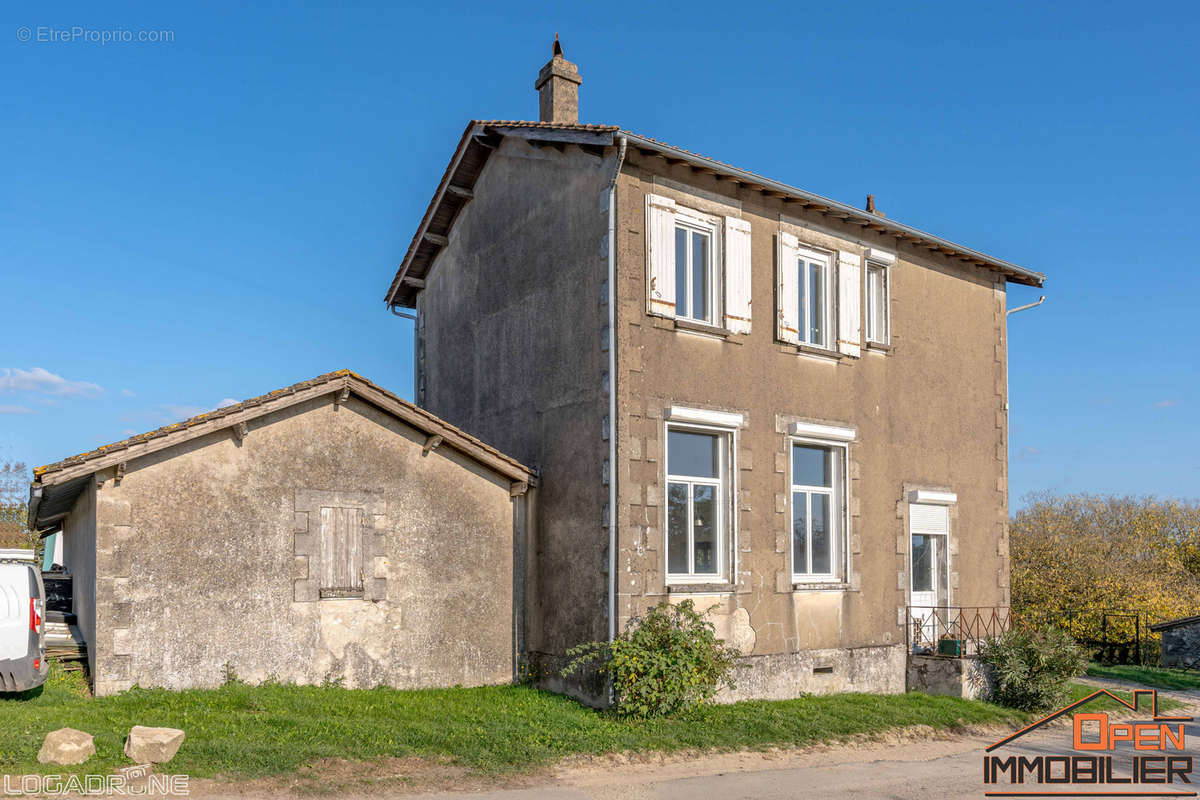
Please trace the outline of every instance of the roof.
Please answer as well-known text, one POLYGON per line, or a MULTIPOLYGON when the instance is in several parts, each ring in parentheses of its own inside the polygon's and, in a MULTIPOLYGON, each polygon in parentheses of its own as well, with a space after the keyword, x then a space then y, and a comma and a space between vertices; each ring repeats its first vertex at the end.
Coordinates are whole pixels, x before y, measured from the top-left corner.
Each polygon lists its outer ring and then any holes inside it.
POLYGON ((441 437, 439 446, 448 446, 515 482, 536 485, 536 473, 523 464, 425 410, 397 396, 350 370, 338 370, 256 397, 82 453, 35 469, 28 518, 31 529, 43 529, 61 519, 70 509, 75 499, 94 473, 217 431, 234 429, 237 436, 243 423, 311 399, 338 392, 341 403, 353 395, 375 406, 428 435, 441 437))
POLYGON ((474 120, 469 123, 437 187, 384 299, 389 305, 412 308, 439 251, 448 244, 448 235, 459 213, 471 201, 476 180, 503 137, 514 136, 557 146, 568 144, 600 149, 612 146, 619 136, 643 154, 663 156, 670 163, 687 163, 699 171, 725 176, 740 184, 812 211, 898 238, 910 244, 997 271, 1010 281, 1032 286, 1044 285, 1044 275, 867 211, 765 177, 616 126, 506 120, 474 120))
POLYGON ((1150 626, 1151 632, 1157 632, 1191 624, 1200 623, 1200 616, 1191 616, 1162 622, 1150 626))

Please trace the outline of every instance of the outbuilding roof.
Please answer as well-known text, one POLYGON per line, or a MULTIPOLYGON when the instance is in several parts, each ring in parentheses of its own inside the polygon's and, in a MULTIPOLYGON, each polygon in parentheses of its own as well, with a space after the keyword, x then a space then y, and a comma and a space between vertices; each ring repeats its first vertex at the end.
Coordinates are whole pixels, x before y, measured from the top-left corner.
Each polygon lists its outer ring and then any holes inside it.
POLYGON ((894 236, 913 245, 998 272, 1011 282, 1042 287, 1045 275, 952 242, 876 214, 756 174, 640 134, 609 125, 500 120, 473 120, 468 124, 419 225, 384 299, 388 305, 412 308, 438 253, 448 244, 449 233, 459 213, 473 198, 474 186, 489 157, 504 136, 515 136, 556 146, 572 144, 601 151, 622 137, 641 153, 663 156, 670 163, 687 163, 700 172, 718 174, 765 194, 864 228, 894 236))
POLYGON ((1191 616, 1189 617, 1179 618, 1154 624, 1149 627, 1152 632, 1157 632, 1187 625, 1200 623, 1200 616, 1191 616))
POLYGON ((311 399, 337 393, 339 403, 353 395, 438 440, 439 446, 449 446, 516 483, 536 486, 536 475, 533 470, 475 437, 349 370, 339 370, 135 436, 34 469, 34 482, 31 488, 28 518, 30 529, 43 530, 57 522, 69 511, 79 493, 94 473, 220 430, 233 429, 235 435, 243 435, 245 422, 311 399))

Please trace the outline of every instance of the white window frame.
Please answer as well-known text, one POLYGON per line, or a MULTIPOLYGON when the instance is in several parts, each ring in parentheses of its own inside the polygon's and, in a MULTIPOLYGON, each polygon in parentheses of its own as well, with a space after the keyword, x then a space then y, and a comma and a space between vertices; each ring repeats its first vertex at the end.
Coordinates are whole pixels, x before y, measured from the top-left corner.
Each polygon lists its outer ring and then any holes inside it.
POLYGON ((735 451, 737 429, 728 427, 687 422, 666 422, 663 427, 663 453, 665 481, 663 485, 662 538, 663 568, 667 585, 704 584, 728 584, 731 543, 735 540, 734 521, 736 516, 732 507, 732 499, 735 495, 733 457, 735 451), (712 485, 717 487, 718 500, 717 505, 716 538, 717 569, 715 573, 694 573, 694 548, 692 524, 693 506, 689 487, 688 530, 688 573, 670 573, 669 531, 670 513, 669 483, 685 483, 691 485, 712 485), (674 475, 670 472, 669 433, 673 430, 715 435, 722 439, 719 450, 718 479, 710 479, 684 475, 674 475))
POLYGON ((890 265, 881 260, 874 258, 868 258, 863 290, 865 315, 864 326, 865 338, 868 343, 886 345, 890 343, 891 322, 890 315, 890 265), (871 273, 874 269, 882 272, 883 294, 882 312, 883 316, 881 337, 878 328, 879 321, 873 319, 874 308, 871 299, 871 273))
POLYGON ((721 225, 719 219, 676 206, 674 227, 707 234, 710 242, 707 272, 709 294, 709 317, 703 318, 696 316, 692 307, 692 286, 693 274, 691 259, 692 239, 688 235, 687 242, 689 263, 686 272, 686 281, 684 286, 680 286, 677 278, 675 290, 675 318, 719 328, 723 317, 720 299, 723 295, 723 286, 720 282, 721 273, 717 266, 722 263, 723 244, 720 233, 721 225), (686 297, 689 308, 689 314, 679 314, 679 301, 681 296, 686 297))
MULTIPOLYGON (((805 436, 790 436, 788 440, 788 479, 789 487, 787 503, 789 516, 789 565, 793 583, 845 583, 848 566, 846 560, 848 524, 848 474, 849 442, 805 436), (830 535, 832 550, 830 558, 831 573, 795 573, 794 496, 796 491, 831 494, 830 521, 832 529, 830 535), (820 487, 795 484, 793 450, 796 445, 807 445, 828 448, 837 453, 838 463, 834 472, 833 487, 820 487)), ((810 533, 806 538, 808 549, 806 563, 811 567, 812 538, 810 533)), ((805 518, 811 520, 811 511, 805 518)))
POLYGON ((834 310, 832 282, 834 275, 832 254, 806 246, 802 242, 797 249, 797 262, 794 267, 799 273, 798 287, 803 296, 803 302, 798 315, 804 318, 797 320, 799 339, 801 344, 823 349, 832 349, 832 337, 834 324, 833 315, 834 310), (820 264, 822 274, 823 296, 820 298, 823 312, 823 340, 818 342, 810 340, 813 305, 811 294, 811 273, 809 268, 810 264, 820 264), (805 266, 800 273, 802 262, 805 266))

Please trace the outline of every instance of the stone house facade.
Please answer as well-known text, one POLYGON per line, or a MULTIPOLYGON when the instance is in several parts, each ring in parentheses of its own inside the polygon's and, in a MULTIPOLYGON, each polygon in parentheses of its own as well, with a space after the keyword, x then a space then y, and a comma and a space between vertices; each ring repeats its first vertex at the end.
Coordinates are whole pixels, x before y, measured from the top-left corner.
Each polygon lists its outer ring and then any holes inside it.
POLYGON ((73 612, 84 641, 95 693, 102 696, 138 685, 179 689, 217 686, 232 672, 243 680, 315 683, 336 679, 349 687, 413 688, 511 683, 523 645, 524 546, 537 479, 524 465, 353 373, 342 370, 37 469, 28 518, 38 530, 63 529, 65 565, 73 577, 73 612))
POLYGON ((1006 284, 1042 285, 1042 275, 893 221, 872 209, 860 210, 620 128, 578 123, 578 70, 558 52, 539 77, 540 121, 472 121, 467 127, 384 299, 416 314, 417 403, 539 470, 536 539, 529 543, 525 620, 526 655, 549 687, 590 694, 555 677, 565 651, 579 642, 610 638, 640 612, 662 601, 694 600, 748 657, 738 697, 791 697, 803 692, 905 690, 905 650, 913 629, 937 637, 921 607, 1008 605, 1006 343, 1006 284))

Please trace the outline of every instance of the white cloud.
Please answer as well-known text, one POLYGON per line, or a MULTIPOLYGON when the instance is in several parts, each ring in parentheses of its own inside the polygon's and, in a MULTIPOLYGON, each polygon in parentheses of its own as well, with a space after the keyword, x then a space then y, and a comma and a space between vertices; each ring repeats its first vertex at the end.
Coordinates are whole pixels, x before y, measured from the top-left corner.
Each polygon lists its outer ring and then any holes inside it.
POLYGON ((0 405, 0 414, 29 414, 33 413, 32 409, 24 406, 14 405, 0 405))
POLYGON ((4 368, 0 370, 0 393, 31 392, 50 395, 71 396, 96 396, 104 391, 98 384, 82 381, 72 381, 40 367, 35 367, 29 370, 4 368))
POLYGON ((134 393, 131 389, 125 388, 121 390, 122 395, 126 397, 133 397, 134 393))
POLYGON ((1028 446, 1023 448, 1019 452, 1019 457, 1024 458, 1031 458, 1036 457, 1042 454, 1041 449, 1033 446, 1028 446))
POLYGON ((231 398, 225 398, 218 403, 217 408, 224 408, 238 404, 239 401, 231 398))
POLYGON ((1176 401, 1172 399, 1164 399, 1166 400, 1161 400, 1153 404, 1157 408, 1168 408, 1173 407, 1177 405, 1176 401))

